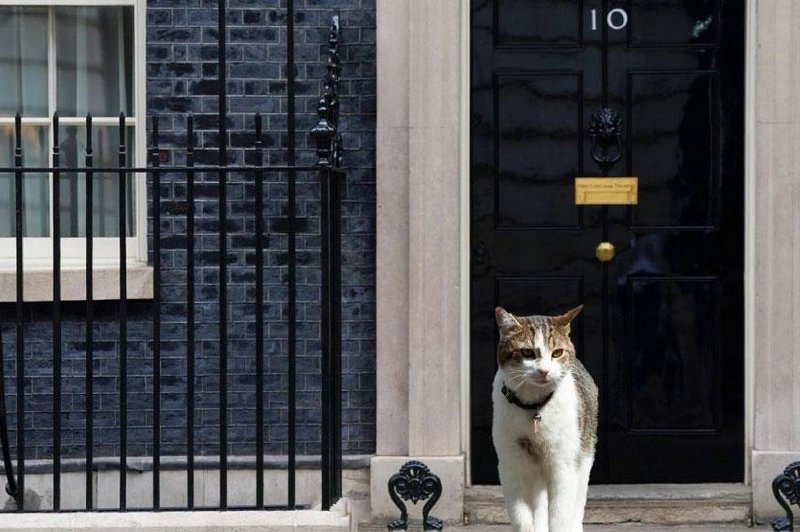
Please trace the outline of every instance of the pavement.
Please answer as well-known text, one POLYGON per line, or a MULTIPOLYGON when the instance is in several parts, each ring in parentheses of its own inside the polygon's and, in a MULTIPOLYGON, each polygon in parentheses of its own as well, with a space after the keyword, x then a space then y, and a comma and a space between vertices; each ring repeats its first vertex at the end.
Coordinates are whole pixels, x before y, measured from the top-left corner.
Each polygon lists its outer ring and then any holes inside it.
MULTIPOLYGON (((642 532, 644 531, 653 532, 740 532, 758 530, 770 530, 770 527, 755 528, 751 528, 741 525, 700 525, 668 526, 637 524, 618 524, 614 525, 586 525, 583 532, 642 532)), ((466 527, 459 527, 467 531, 496 532, 510 532, 510 527, 499 525, 473 525, 466 527)), ((447 528, 451 530, 454 528, 447 528)))
MULTIPOLYGON (((740 524, 703 524, 667 526, 629 523, 631 524, 597 525, 584 525, 584 532, 708 532, 740 532, 762 531, 772 530, 769 525, 750 527, 740 524)), ((445 531, 456 530, 462 530, 466 532, 508 532, 512 529, 506 525, 490 525, 475 524, 467 526, 445 526, 445 531)), ((371 525, 367 527, 360 527, 359 531, 368 532, 386 531, 385 526, 371 525)), ((423 530, 418 523, 412 523, 407 530, 415 532, 423 530)))

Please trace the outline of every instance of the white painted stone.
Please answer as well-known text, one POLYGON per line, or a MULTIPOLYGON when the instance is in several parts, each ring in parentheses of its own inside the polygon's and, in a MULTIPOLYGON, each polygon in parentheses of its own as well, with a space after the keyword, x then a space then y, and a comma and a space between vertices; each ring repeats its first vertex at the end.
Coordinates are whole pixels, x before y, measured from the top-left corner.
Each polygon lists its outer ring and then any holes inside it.
POLYGON ((376 387, 381 392, 376 395, 376 450, 378 454, 399 455, 408 454, 409 298, 409 196, 409 155, 408 34, 409 3, 405 0, 377 0, 377 81, 376 182, 377 194, 376 217, 376 352, 376 387))
POLYGON ((460 183, 459 150, 460 52, 460 1, 445 0, 435 2, 413 1, 409 29, 413 45, 410 64, 410 202, 410 357, 409 402, 410 424, 410 454, 451 455, 460 453, 459 411, 460 395, 459 281, 460 267, 459 187, 460 183))
POLYGON ((305 511, 281 511, 277 512, 247 511, 209 512, 184 512, 72 513, 50 514, 0 514, 0 530, 7 532, 25 532, 29 531, 64 532, 83 530, 123 531, 174 532, 203 532, 244 531, 285 532, 295 530, 318 532, 339 530, 346 531, 350 530, 350 519, 348 515, 337 512, 305 511))
POLYGON ((783 471, 786 466, 795 461, 800 461, 800 450, 792 452, 768 451, 754 451, 752 456, 753 472, 752 486, 753 494, 753 514, 757 521, 766 522, 776 517, 785 515, 772 494, 772 480, 783 471))
MULTIPOLYGON (((23 279, 24 300, 29 302, 52 301, 53 287, 52 263, 42 263, 29 266, 27 260, 23 279)), ((106 262, 96 265, 93 271, 93 299, 98 300, 112 300, 119 299, 120 269, 115 265, 106 262)), ((153 291, 153 268, 143 263, 129 261, 127 268, 127 298, 132 299, 152 299, 153 291)), ((62 301, 85 301, 86 289, 85 277, 86 273, 82 263, 72 261, 62 264, 61 281, 62 301)), ((0 261, 0 302, 16 302, 16 268, 8 259, 0 261)))
MULTIPOLYGON (((427 465, 433 473, 439 477, 442 483, 443 491, 442 496, 432 511, 432 515, 451 523, 461 523, 463 519, 464 507, 465 462, 463 456, 445 457, 414 457, 427 465)), ((400 512, 390 499, 387 486, 389 480, 409 458, 403 457, 375 456, 371 461, 370 472, 370 499, 373 518, 382 519, 397 518, 400 512)), ((415 506, 408 501, 410 519, 421 520, 421 510, 424 503, 419 503, 415 506)))
POLYGON ((751 469, 753 512, 757 520, 765 520, 778 516, 780 510, 771 492, 771 480, 789 463, 800 458, 800 424, 795 413, 800 411, 800 388, 797 384, 800 373, 800 331, 796 325, 800 315, 800 270, 796 266, 800 261, 800 156, 797 147, 800 137, 800 35, 796 30, 800 12, 800 0, 758 0, 755 9, 756 65, 748 65, 756 71, 755 92, 749 100, 755 107, 754 142, 755 162, 753 259, 754 263, 753 340, 755 358, 752 363, 754 400, 751 469))
POLYGON ((377 144, 377 406, 377 451, 379 455, 454 456, 462 454, 461 400, 462 390, 460 319, 463 294, 460 289, 461 261, 460 192, 461 166, 461 90, 462 0, 377 0, 378 95, 377 144))

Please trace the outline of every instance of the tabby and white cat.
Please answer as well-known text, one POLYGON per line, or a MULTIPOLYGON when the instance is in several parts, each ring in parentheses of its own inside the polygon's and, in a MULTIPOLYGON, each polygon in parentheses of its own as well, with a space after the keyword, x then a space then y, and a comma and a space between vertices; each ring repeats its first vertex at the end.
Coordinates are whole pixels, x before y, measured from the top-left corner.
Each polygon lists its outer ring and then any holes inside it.
POLYGON ((592 378, 576 356, 575 349, 569 337, 571 321, 582 311, 580 306, 560 316, 515 316, 499 307, 495 311, 500 334, 497 352, 498 369, 493 386, 493 439, 499 460, 499 472, 506 508, 515 532, 581 532, 590 471, 593 463, 597 437, 598 391, 592 378))

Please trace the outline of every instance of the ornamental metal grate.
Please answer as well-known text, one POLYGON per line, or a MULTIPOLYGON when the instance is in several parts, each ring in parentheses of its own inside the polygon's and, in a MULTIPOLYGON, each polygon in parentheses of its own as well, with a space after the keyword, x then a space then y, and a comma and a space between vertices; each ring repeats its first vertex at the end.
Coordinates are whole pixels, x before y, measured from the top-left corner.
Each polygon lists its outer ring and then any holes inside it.
POLYGON ((285 467, 286 504, 266 504, 264 474, 255 474, 255 503, 247 508, 292 509, 302 506, 296 499, 298 462, 297 445, 298 416, 296 399, 298 322, 297 181, 302 175, 318 189, 318 241, 320 386, 320 453, 310 461, 320 470, 319 502, 327 510, 341 496, 341 226, 341 187, 346 173, 341 169, 341 136, 338 130, 340 65, 339 54, 339 17, 334 15, 330 28, 327 70, 318 107, 318 122, 309 134, 316 144, 317 164, 297 165, 296 146, 294 0, 286 1, 286 165, 265 165, 265 119, 260 113, 252 116, 251 144, 244 148, 245 164, 229 165, 225 0, 218 5, 218 164, 197 164, 196 118, 186 116, 185 165, 162 165, 162 125, 158 115, 150 117, 147 167, 130 165, 124 113, 119 115, 118 165, 109 167, 94 165, 92 116, 86 116, 83 165, 62 165, 59 144, 59 116, 53 115, 52 165, 43 167, 26 166, 21 115, 15 116, 14 166, 0 168, 0 174, 14 176, 16 295, 13 315, 15 323, 15 392, 6 398, 4 364, 0 363, 0 435, 7 492, 17 503, 5 511, 42 511, 27 507, 26 484, 26 385, 26 318, 30 303, 25 300, 25 265, 23 235, 25 177, 33 173, 52 175, 52 203, 60 206, 60 175, 71 173, 85 176, 85 271, 84 376, 85 402, 83 406, 85 455, 80 462, 85 482, 85 502, 80 509, 63 505, 62 413, 62 221, 59 207, 52 209, 52 396, 52 506, 51 511, 94 510, 129 510, 129 427, 129 352, 128 247, 126 217, 118 216, 119 298, 113 303, 119 334, 119 402, 117 406, 119 455, 116 465, 107 457, 95 457, 94 397, 98 310, 94 297, 95 269, 92 179, 100 173, 118 175, 118 212, 126 212, 132 180, 138 175, 147 177, 151 225, 148 235, 148 252, 153 274, 150 351, 152 393, 151 443, 152 509, 238 509, 229 504, 229 475, 232 465, 229 454, 230 405, 241 397, 230 393, 229 354, 231 346, 228 254, 233 244, 227 214, 229 210, 228 188, 234 176, 248 181, 252 189, 252 231, 249 235, 256 274, 252 276, 254 344, 252 355, 255 400, 254 471, 265 471, 265 390, 265 357, 265 271, 272 267, 265 258, 265 245, 270 233, 265 221, 265 199, 273 190, 269 177, 282 181, 285 202, 286 284, 285 358, 287 447, 285 467), (185 252, 185 306, 186 310, 185 345, 185 429, 186 505, 176 507, 162 507, 162 445, 164 431, 171 428, 163 419, 162 341, 166 308, 163 297, 162 178, 181 176, 186 196, 185 209, 176 215, 183 216, 185 252), (196 413, 207 392, 196 388, 198 373, 196 308, 199 304, 196 255, 209 249, 199 250, 195 198, 198 187, 207 187, 216 178, 218 261, 215 272, 218 316, 217 406, 219 451, 218 461, 197 454, 196 413), (100 487, 96 471, 119 467, 118 506, 99 508, 95 498, 100 487), (201 468, 218 470, 218 504, 200 504, 196 499, 196 471, 201 468), (10 448, 8 402, 15 406, 14 449, 10 448))

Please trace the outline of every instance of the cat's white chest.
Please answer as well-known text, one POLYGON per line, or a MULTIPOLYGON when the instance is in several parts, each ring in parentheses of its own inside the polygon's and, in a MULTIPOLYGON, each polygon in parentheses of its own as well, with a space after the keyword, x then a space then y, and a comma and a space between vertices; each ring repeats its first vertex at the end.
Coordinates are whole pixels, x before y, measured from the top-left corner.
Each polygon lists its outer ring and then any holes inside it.
MULTIPOLYGON (((579 451, 580 437, 578 423, 578 395, 571 375, 565 376, 553 396, 539 412, 524 409, 510 403, 502 394, 501 389, 503 385, 502 375, 498 372, 493 387, 494 416, 493 425, 493 437, 499 456, 508 451, 518 453, 521 441, 528 440, 545 454, 557 451, 560 455, 579 451)), ((545 456, 540 457, 546 460, 545 456)))

